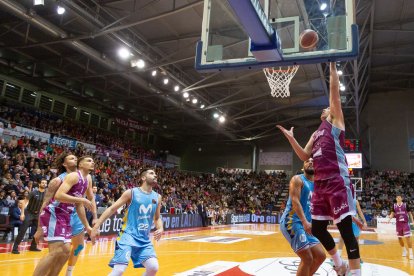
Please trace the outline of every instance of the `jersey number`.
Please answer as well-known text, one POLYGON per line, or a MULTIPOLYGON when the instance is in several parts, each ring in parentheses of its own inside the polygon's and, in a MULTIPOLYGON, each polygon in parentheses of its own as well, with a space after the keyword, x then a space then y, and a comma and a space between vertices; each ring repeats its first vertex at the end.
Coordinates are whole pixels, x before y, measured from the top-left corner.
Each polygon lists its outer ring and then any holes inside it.
POLYGON ((146 230, 150 227, 149 226, 148 224, 140 223, 138 226, 138 230, 146 230))

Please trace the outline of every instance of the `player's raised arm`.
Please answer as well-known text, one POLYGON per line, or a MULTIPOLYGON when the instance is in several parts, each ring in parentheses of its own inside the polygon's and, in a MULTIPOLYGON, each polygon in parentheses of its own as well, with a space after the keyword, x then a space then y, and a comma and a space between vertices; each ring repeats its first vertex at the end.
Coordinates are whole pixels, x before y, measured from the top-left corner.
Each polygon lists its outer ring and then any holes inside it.
POLYGON ((336 63, 331 61, 330 66, 330 93, 329 100, 330 108, 330 112, 334 125, 342 129, 345 127, 344 120, 341 103, 341 99, 339 89, 339 77, 337 72, 336 63))
POLYGON ((311 157, 313 141, 313 134, 305 147, 303 149, 294 137, 293 131, 294 127, 293 127, 289 130, 286 129, 280 125, 277 125, 277 128, 279 128, 288 140, 296 154, 302 161, 306 161, 307 160, 311 157))

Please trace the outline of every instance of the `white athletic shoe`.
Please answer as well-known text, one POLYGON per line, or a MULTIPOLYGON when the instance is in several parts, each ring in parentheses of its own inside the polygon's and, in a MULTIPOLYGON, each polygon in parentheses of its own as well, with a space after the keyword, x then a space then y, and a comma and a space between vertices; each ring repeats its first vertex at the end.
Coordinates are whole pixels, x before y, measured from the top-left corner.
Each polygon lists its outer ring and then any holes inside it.
POLYGON ((414 259, 413 254, 410 254, 410 260, 413 260, 414 259))
POLYGON ((348 275, 349 271, 350 271, 349 268, 348 262, 343 261, 342 265, 338 267, 336 267, 334 266, 333 268, 337 274, 339 276, 344 276, 348 275))

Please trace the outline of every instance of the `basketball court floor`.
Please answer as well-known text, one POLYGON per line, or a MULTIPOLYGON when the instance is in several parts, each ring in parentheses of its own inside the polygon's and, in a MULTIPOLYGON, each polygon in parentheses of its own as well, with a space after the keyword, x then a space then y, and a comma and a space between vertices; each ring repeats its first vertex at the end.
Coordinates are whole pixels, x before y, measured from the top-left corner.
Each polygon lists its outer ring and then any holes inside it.
MULTIPOLYGON (((228 226, 218 226, 204 229, 200 228, 166 232, 161 241, 154 244, 159 259, 160 267, 158 275, 220 275, 245 276, 250 275, 265 276, 276 275, 280 276, 289 275, 294 275, 298 265, 298 260, 279 230, 279 226, 271 224, 243 224, 228 226)), ((401 249, 395 236, 378 234, 373 230, 362 233, 361 239, 361 255, 363 259, 362 270, 362 275, 393 276, 414 275, 414 262, 401 256, 401 249)), ((114 246, 113 237, 109 238, 102 238, 94 247, 89 243, 81 254, 73 275, 108 275, 111 269, 107 265, 114 252, 114 246)), ((25 244, 22 243, 20 256, 7 253, 0 253, 0 267, 1 275, 31 275, 39 259, 48 252, 46 248, 39 253, 35 252, 24 251, 25 244)), ((336 275, 328 258, 318 271, 318 275, 336 275)), ((142 269, 133 269, 131 262, 124 275, 140 275, 145 271, 142 269)), ((332 229, 333 236, 338 238, 338 233, 332 229)), ((11 249, 9 244, 6 248, 3 244, 2 250, 11 249)), ((60 275, 64 275, 63 271, 60 275)))

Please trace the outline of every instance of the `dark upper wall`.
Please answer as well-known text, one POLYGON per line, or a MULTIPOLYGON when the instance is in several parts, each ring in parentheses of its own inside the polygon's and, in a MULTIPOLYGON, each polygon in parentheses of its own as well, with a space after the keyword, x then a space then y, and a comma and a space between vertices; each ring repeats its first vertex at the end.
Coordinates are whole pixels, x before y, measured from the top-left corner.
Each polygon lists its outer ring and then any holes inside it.
POLYGON ((414 171, 413 164, 414 160, 410 160, 409 154, 408 141, 409 137, 414 138, 414 91, 391 92, 370 94, 367 105, 363 111, 362 116, 363 123, 367 125, 366 135, 370 148, 368 153, 368 157, 371 161, 371 167, 375 169, 382 170, 393 169, 391 170, 414 171))

